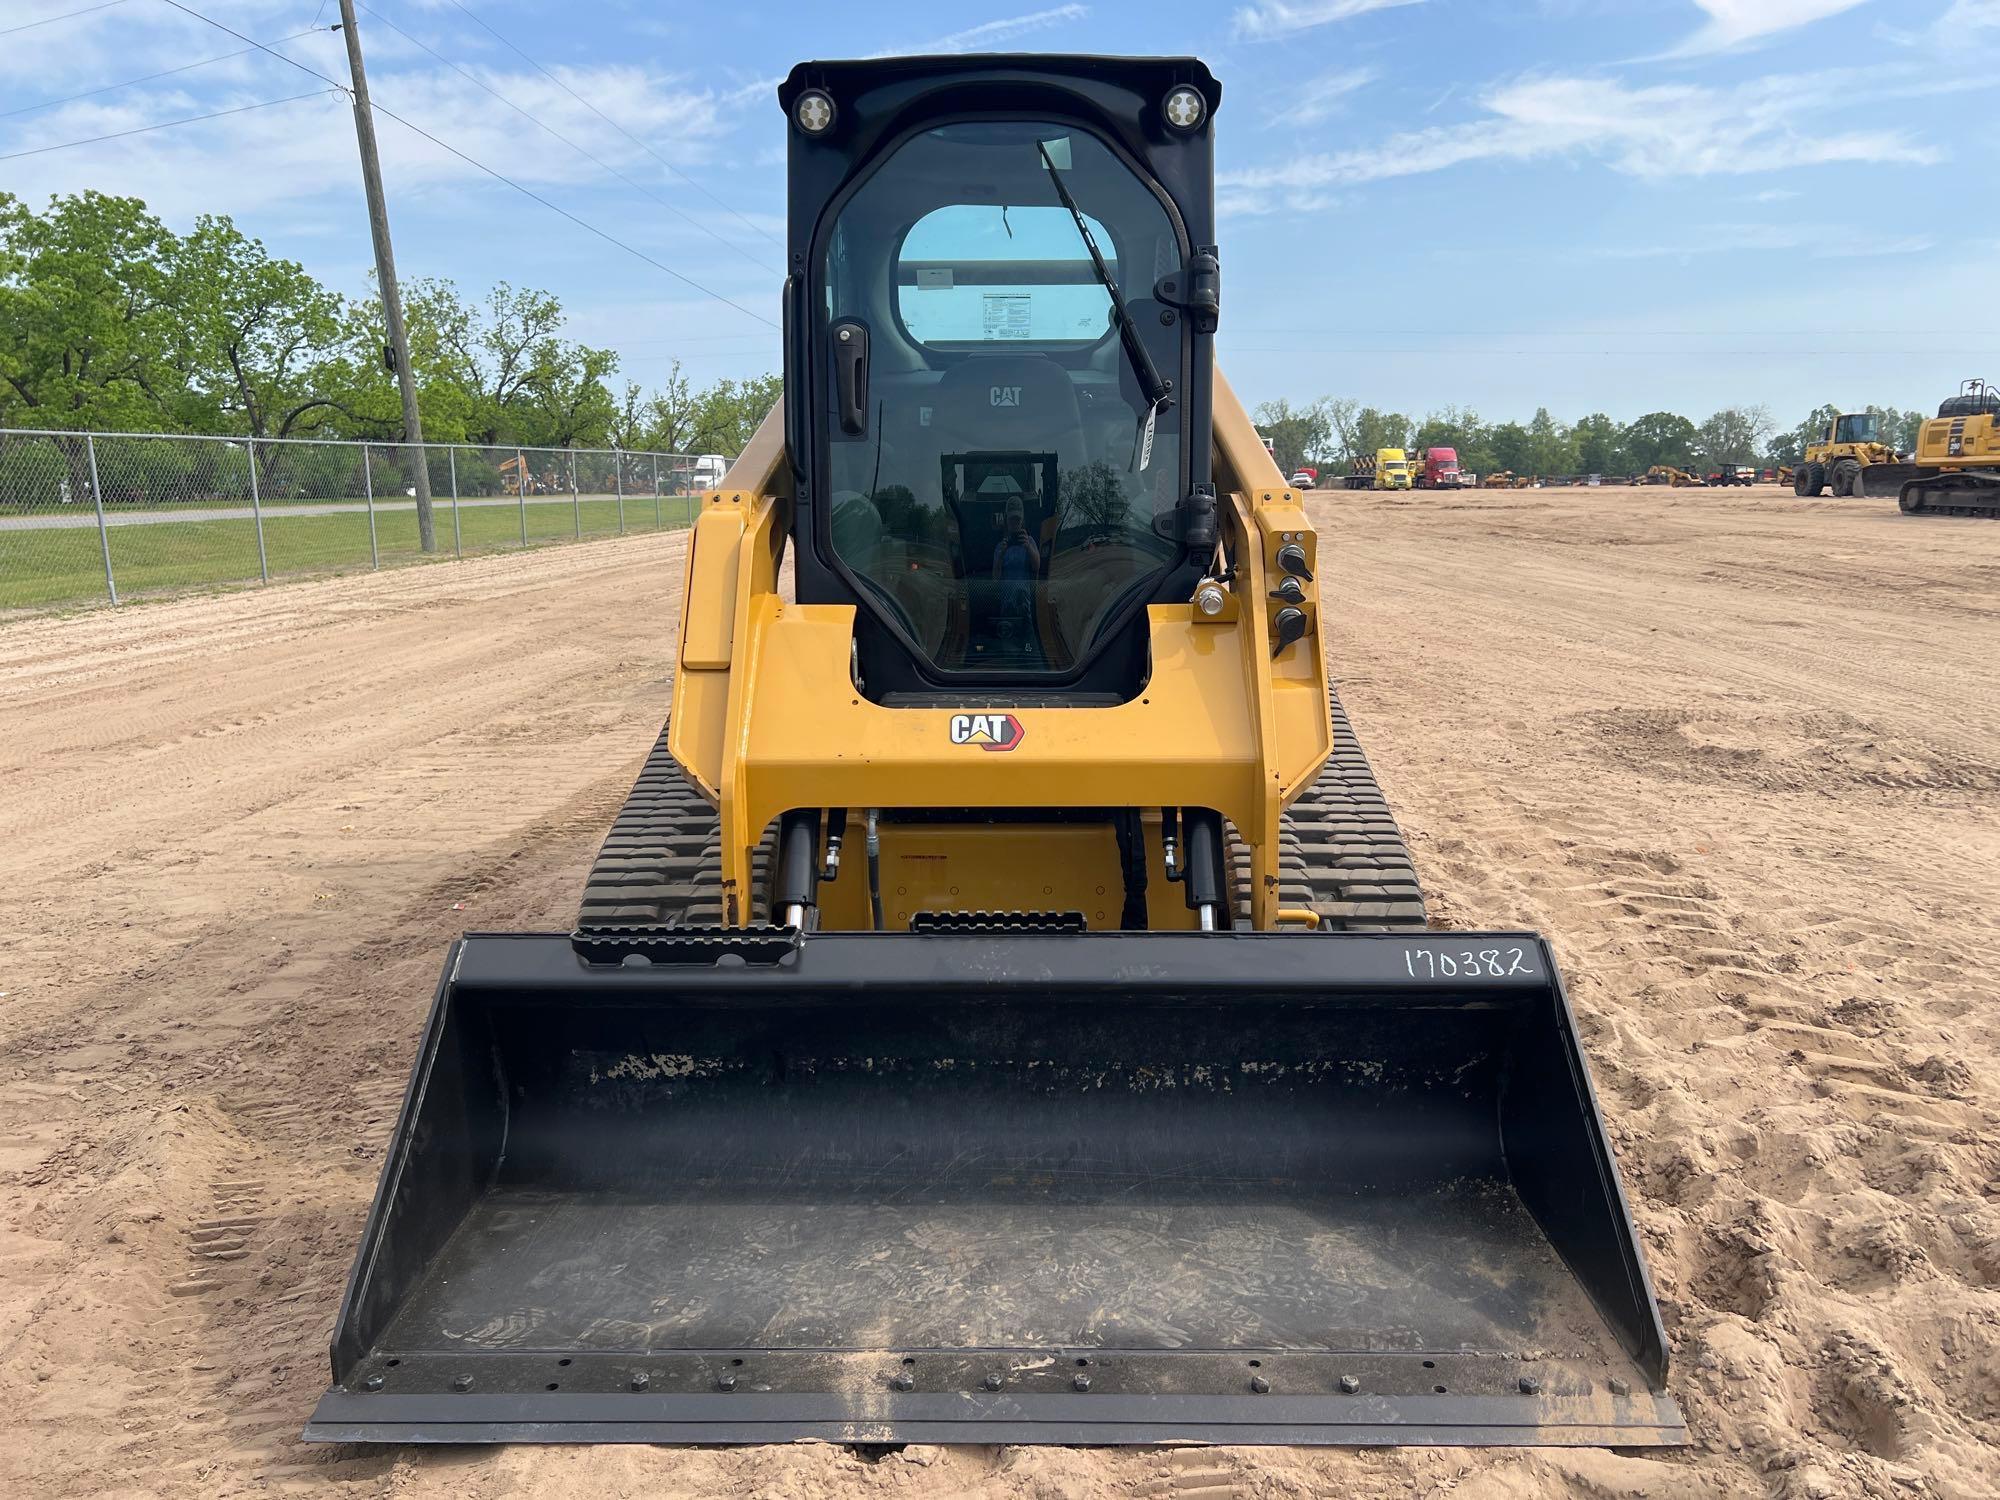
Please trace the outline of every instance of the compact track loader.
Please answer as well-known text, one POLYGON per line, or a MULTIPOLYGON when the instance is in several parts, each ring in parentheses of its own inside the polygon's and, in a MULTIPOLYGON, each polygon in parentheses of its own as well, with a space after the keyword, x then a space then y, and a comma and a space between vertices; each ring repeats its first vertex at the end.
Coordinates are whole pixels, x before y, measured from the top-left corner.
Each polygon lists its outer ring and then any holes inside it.
POLYGON ((991 56, 801 64, 779 90, 791 146, 784 400, 701 510, 692 533, 671 722, 591 872, 573 932, 465 935, 451 950, 333 1338, 333 1381, 306 1433, 327 1441, 836 1441, 1667 1444, 1684 1440, 1657 1309, 1550 948, 1532 932, 1431 932, 1406 849, 1328 684, 1324 633, 1349 584, 1213 364, 1220 303, 1210 140, 1221 89, 1196 60, 991 56))

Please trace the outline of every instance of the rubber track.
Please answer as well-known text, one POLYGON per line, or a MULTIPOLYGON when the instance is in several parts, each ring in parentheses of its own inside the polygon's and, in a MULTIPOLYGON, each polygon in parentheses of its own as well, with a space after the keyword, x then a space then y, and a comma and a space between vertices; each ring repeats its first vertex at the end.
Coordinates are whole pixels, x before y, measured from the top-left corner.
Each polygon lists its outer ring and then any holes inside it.
MULTIPOLYGON (((1280 836, 1280 907, 1312 909, 1321 917, 1321 930, 1360 932, 1425 931, 1428 921, 1416 872, 1387 801, 1359 744, 1336 692, 1329 692, 1334 751, 1317 777, 1284 813, 1280 836)), ((1232 840, 1238 923, 1249 921, 1250 849, 1232 840)))
MULTIPOLYGON (((1427 926, 1423 899, 1406 846, 1336 694, 1329 703, 1335 750, 1316 779, 1284 815, 1280 847, 1281 906, 1310 908, 1320 915, 1323 929, 1346 931, 1421 931, 1427 926)), ((584 924, 619 922, 672 926, 720 923, 719 822, 715 811, 684 777, 669 753, 664 728, 589 873, 579 917, 584 924)), ((1240 844, 1232 846, 1239 922, 1249 921, 1249 850, 1240 844)), ((768 838, 758 852, 752 881, 761 890, 771 852, 768 838)))

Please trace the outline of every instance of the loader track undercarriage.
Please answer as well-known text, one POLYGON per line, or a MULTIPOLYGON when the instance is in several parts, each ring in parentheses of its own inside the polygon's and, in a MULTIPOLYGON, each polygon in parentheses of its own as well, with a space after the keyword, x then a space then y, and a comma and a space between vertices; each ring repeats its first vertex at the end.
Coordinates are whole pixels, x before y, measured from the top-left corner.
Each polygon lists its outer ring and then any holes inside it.
MULTIPOLYGON (((1317 912, 1323 930, 1358 932, 1424 931, 1427 919, 1417 876, 1397 825, 1336 694, 1329 694, 1335 750, 1315 780, 1283 816, 1280 906, 1317 912)), ((723 922, 720 883, 720 831, 717 813, 683 775, 668 751, 664 729, 589 872, 579 915, 580 926, 717 926, 723 922)), ((1232 837, 1229 849, 1237 919, 1249 921, 1249 849, 1232 837)), ((774 850, 768 837, 752 865, 757 891, 767 892, 774 850)))

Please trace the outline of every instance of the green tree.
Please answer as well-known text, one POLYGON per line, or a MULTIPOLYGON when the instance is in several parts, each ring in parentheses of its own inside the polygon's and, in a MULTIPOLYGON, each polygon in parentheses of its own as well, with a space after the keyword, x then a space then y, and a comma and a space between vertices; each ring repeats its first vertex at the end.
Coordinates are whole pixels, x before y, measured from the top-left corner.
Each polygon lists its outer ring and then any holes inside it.
POLYGON ((1621 431, 1617 423, 1606 414, 1600 412, 1591 414, 1579 420, 1571 430, 1577 445, 1577 470, 1584 474, 1610 475, 1624 472, 1631 467, 1623 446, 1621 431))
POLYGON ((606 381, 616 370, 617 357, 612 351, 575 345, 566 346, 564 360, 538 372, 509 411, 517 440, 536 446, 602 446, 608 443, 619 410, 606 381))
POLYGON ((1728 463, 1747 464, 1756 462, 1764 447, 1774 424, 1767 408, 1760 406, 1743 408, 1726 408, 1711 415, 1697 430, 1694 457, 1705 467, 1728 463))
POLYGON ((1408 417, 1401 413, 1380 411, 1371 407, 1364 407, 1355 415, 1350 450, 1351 455, 1368 456, 1383 448, 1408 449, 1413 425, 1408 417))
POLYGON ((1635 471, 1643 471, 1661 463, 1683 468, 1692 462, 1697 436, 1695 424, 1684 416, 1668 412, 1653 412, 1638 418, 1623 430, 1622 443, 1635 471))
POLYGON ((1578 467, 1578 446, 1569 428, 1554 421, 1546 407, 1539 407, 1527 428, 1527 449, 1528 467, 1524 472, 1540 476, 1559 476, 1575 474, 1578 467))
POLYGON ((1532 440, 1528 429, 1517 422, 1506 422, 1491 428, 1486 435, 1487 462, 1485 468, 1476 471, 1486 473, 1507 471, 1522 475, 1533 474, 1532 440))
POLYGON ((739 454, 782 395, 782 376, 767 374, 742 380, 720 379, 700 394, 685 451, 695 453, 739 454))
POLYGON ((168 296, 173 237, 139 200, 88 192, 52 199, 46 214, 36 214, 11 195, 0 195, 0 425, 93 429, 158 430, 172 425, 175 409, 186 395, 177 358, 177 318, 168 296))
MULTIPOLYGON (((478 390, 458 351, 455 327, 469 312, 450 282, 422 277, 404 285, 405 322, 425 438, 434 441, 515 441, 511 434, 489 436, 478 428, 478 390)), ((347 305, 340 336, 340 353, 322 373, 339 417, 336 432, 341 436, 386 439, 402 434, 402 416, 397 378, 388 363, 380 298, 372 296, 347 305)))
POLYGON ((322 287, 295 262, 271 258, 261 242, 245 237, 227 217, 203 215, 170 252, 168 296, 176 313, 181 357, 193 395, 212 415, 199 423, 210 430, 222 427, 260 437, 288 437, 304 420, 332 415, 337 408, 333 384, 344 309, 341 298, 322 287))
POLYGON ((1885 426, 1890 431, 1889 441, 1900 453, 1913 454, 1920 439, 1922 426, 1927 419, 1927 413, 1921 409, 1898 412, 1893 408, 1887 408, 1885 426))
POLYGON ((1261 404, 1254 411, 1253 418, 1260 433, 1272 439, 1273 458, 1282 476, 1287 479, 1301 467, 1321 457, 1333 442, 1333 432, 1328 410, 1325 402, 1316 402, 1296 409, 1284 397, 1261 404))
POLYGON ((1816 408, 1794 428, 1775 437, 1770 444, 1770 456, 1777 464, 1794 465, 1800 462, 1808 445, 1824 441, 1826 434, 1841 411, 1836 405, 1825 404, 1816 408))

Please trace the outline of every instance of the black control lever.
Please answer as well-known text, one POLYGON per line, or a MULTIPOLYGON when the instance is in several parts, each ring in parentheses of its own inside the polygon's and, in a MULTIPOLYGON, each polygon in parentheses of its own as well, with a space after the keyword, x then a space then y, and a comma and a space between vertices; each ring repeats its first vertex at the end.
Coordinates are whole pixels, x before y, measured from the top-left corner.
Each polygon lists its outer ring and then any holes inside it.
POLYGON ((1289 604, 1297 605, 1305 603, 1305 593, 1302 585, 1296 577, 1286 576, 1270 592, 1270 598, 1289 604))
POLYGON ((860 435, 867 431, 869 375, 869 334, 866 325, 854 320, 842 320, 831 328, 838 397, 838 413, 842 431, 849 435, 860 435))
POLYGON ((1313 580, 1313 575, 1302 546, 1297 543, 1286 543, 1279 550, 1276 556, 1277 565, 1284 573, 1309 582, 1313 580))
POLYGON ((1308 629, 1308 616, 1303 609, 1289 606, 1278 611, 1273 622, 1274 640, 1272 655, 1274 659, 1289 646, 1303 637, 1308 629))

